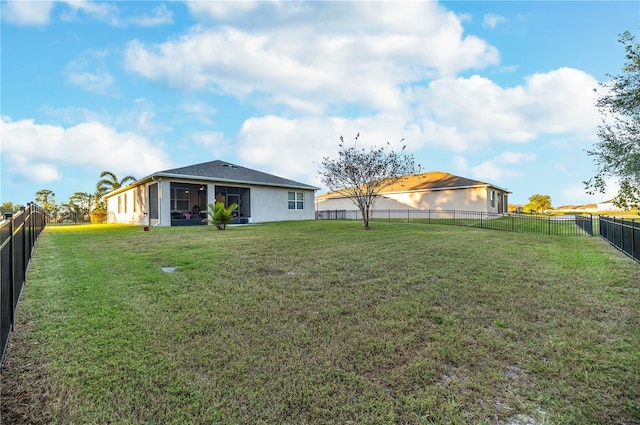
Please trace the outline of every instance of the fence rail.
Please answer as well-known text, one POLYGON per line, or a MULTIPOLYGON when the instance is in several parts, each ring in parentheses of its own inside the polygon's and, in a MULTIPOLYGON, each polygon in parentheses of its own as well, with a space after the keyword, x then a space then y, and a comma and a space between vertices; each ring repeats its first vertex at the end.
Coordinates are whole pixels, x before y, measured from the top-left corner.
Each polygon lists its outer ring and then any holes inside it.
MULTIPOLYGON (((399 221, 432 224, 444 224, 528 233, 542 234, 560 236, 592 236, 598 233, 598 220, 597 216, 586 215, 540 216, 525 214, 504 214, 473 211, 445 210, 390 210, 374 210, 371 214, 370 221, 399 221)), ((360 220, 362 216, 359 210, 325 210, 316 212, 316 218, 326 220, 360 220)))
POLYGON ((42 210, 35 204, 30 204, 26 209, 16 214, 5 214, 4 218, 0 223, 0 342, 1 346, 0 363, 1 367, 9 340, 10 334, 13 329, 15 313, 23 285, 25 281, 26 273, 30 258, 37 239, 45 225, 45 216, 42 210))
POLYGON ((600 235, 612 245, 636 261, 640 262, 640 221, 621 219, 613 217, 604 216, 600 218, 600 235))

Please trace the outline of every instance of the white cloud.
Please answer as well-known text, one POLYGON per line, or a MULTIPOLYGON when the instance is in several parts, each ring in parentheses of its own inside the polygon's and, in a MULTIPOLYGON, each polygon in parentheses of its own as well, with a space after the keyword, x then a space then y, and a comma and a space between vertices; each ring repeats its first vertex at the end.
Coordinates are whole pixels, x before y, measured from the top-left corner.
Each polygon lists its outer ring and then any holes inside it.
POLYGON ((411 151, 419 136, 419 129, 414 126, 406 125, 402 118, 388 115, 380 115, 350 119, 339 117, 311 117, 292 119, 269 115, 261 117, 251 118, 244 123, 238 136, 237 150, 239 158, 245 163, 258 169, 311 184, 321 186, 317 176, 317 168, 323 157, 336 155, 341 134, 347 144, 354 143, 355 134, 361 133, 356 145, 360 147, 383 146, 388 142, 396 149, 400 149, 404 144, 408 145, 407 152, 411 151))
POLYGON ((193 132, 189 137, 189 142, 203 147, 210 153, 212 158, 223 158, 233 147, 230 142, 225 137, 223 133, 214 131, 193 132))
POLYGON ((118 27, 122 27, 132 25, 146 27, 165 25, 173 23, 173 14, 164 3, 152 9, 147 13, 139 15, 126 15, 116 4, 100 1, 78 0, 61 1, 45 0, 10 0, 0 4, 2 21, 10 24, 19 25, 44 26, 51 22, 51 13, 57 3, 61 5, 60 19, 64 21, 76 21, 86 17, 118 27))
POLYGON ((210 131, 203 132, 197 132, 192 134, 190 138, 196 143, 204 146, 211 147, 223 145, 227 145, 224 134, 220 132, 210 131))
POLYGON ((52 181, 60 177, 66 167, 77 167, 99 171, 110 170, 118 174, 133 174, 138 177, 171 166, 166 153, 142 136, 129 132, 121 132, 98 122, 87 122, 66 128, 54 125, 37 124, 32 120, 23 120, 13 121, 7 117, 3 117, 1 130, 2 148, 7 163, 21 164, 19 167, 12 167, 7 170, 8 174, 23 173, 22 169, 34 169, 34 175, 30 173, 24 176, 35 181, 52 181))
POLYGON ((566 67, 545 73, 537 73, 527 78, 524 86, 527 96, 527 102, 521 106, 521 113, 532 123, 532 127, 538 131, 557 134, 569 131, 580 131, 593 129, 600 123, 600 115, 594 105, 596 96, 592 89, 598 86, 597 79, 582 71, 566 67))
POLYGON ((197 18, 214 19, 227 19, 243 15, 257 8, 260 2, 254 1, 204 1, 196 0, 194 1, 186 1, 189 10, 192 15, 197 18))
POLYGON ((109 90, 113 85, 116 79, 110 73, 102 71, 97 73, 85 72, 79 72, 71 73, 68 77, 69 82, 82 88, 89 91, 104 95, 109 95, 113 93, 109 90))
POLYGON ((54 1, 33 1, 16 0, 12 1, 3 2, 1 6, 1 11, 2 21, 17 25, 31 25, 36 26, 47 25, 50 21, 50 14, 54 5, 54 1))
POLYGON ((173 15, 171 11, 167 8, 165 4, 160 5, 152 9, 148 15, 133 16, 128 19, 127 22, 134 25, 145 27, 150 27, 170 24, 173 23, 173 15))
POLYGON ((216 114, 216 109, 212 106, 203 102, 196 101, 183 104, 180 108, 181 109, 194 117, 198 121, 204 124, 208 125, 213 124, 212 116, 216 114))
POLYGON ((59 1, 67 7, 62 12, 60 18, 64 21, 76 21, 86 17, 98 21, 103 22, 115 27, 124 27, 132 25, 136 26, 149 27, 164 25, 173 23, 173 13, 163 4, 157 6, 146 13, 138 15, 130 13, 118 7, 118 4, 100 1, 80 0, 59 1))
MULTIPOLYGON (((154 45, 146 45, 139 41, 130 42, 125 53, 127 70, 175 88, 197 90, 208 88, 244 99, 252 96, 259 101, 284 106, 292 110, 316 114, 342 108, 346 105, 358 105, 369 110, 395 110, 404 108, 400 86, 443 75, 453 75, 459 71, 496 65, 499 61, 498 50, 474 36, 465 36, 459 18, 433 2, 372 3, 356 2, 330 2, 298 4, 294 2, 249 4, 246 8, 273 17, 272 21, 263 18, 257 26, 252 20, 237 19, 233 28, 219 21, 214 28, 196 27, 181 37, 154 45)), ((188 5, 193 10, 228 8, 238 11, 236 4, 199 2, 188 5)), ((226 12, 213 10, 213 14, 226 16, 226 12)))
POLYGON ((111 3, 101 2, 97 2, 86 0, 71 0, 62 2, 69 8, 60 16, 64 21, 72 21, 78 19, 80 13, 93 18, 94 19, 107 22, 113 25, 117 25, 119 21, 118 14, 119 13, 117 5, 111 3))
MULTIPOLYGON (((565 68, 544 74, 537 74, 526 79, 522 85, 508 88, 502 88, 486 78, 478 77, 433 80, 428 86, 407 89, 402 96, 408 106, 406 111, 374 114, 360 118, 318 117, 287 118, 272 116, 255 117, 245 121, 239 135, 240 157, 251 165, 272 171, 281 170, 304 181, 316 177, 309 169, 313 163, 334 152, 339 135, 343 134, 348 141, 357 132, 363 133, 362 143, 380 144, 405 138, 410 152, 430 152, 436 150, 461 154, 480 153, 492 146, 524 145, 531 142, 542 143, 543 136, 560 135, 567 140, 574 140, 571 145, 575 149, 578 143, 571 135, 593 132, 599 120, 591 95, 593 87, 597 84, 591 76, 580 71, 565 68)), ((499 184, 524 175, 521 165, 537 160, 533 154, 509 150, 491 159, 477 164, 454 163, 455 168, 463 175, 499 184)), ((418 161, 426 161, 431 169, 434 165, 428 153, 418 161)))
POLYGON ((536 155, 531 153, 513 152, 504 152, 495 158, 495 161, 502 163, 509 164, 519 164, 528 161, 532 161, 536 159, 536 155))
POLYGON ((500 185, 505 183, 511 179, 525 175, 521 171, 515 170, 511 166, 536 160, 536 155, 530 153, 514 152, 506 151, 493 158, 487 160, 477 165, 469 165, 468 160, 461 156, 454 157, 452 163, 455 172, 466 177, 470 177, 487 182, 500 185))
POLYGON ((608 201, 615 198, 620 188, 619 184, 612 178, 606 179, 607 184, 605 193, 599 193, 592 195, 587 194, 584 184, 580 182, 577 182, 569 184, 565 184, 561 186, 561 194, 568 204, 575 205, 580 205, 592 203, 599 203, 608 201))
POLYGON ((107 51, 89 50, 73 61, 68 64, 63 71, 63 75, 67 77, 68 82, 85 90, 106 96, 116 97, 120 94, 119 90, 115 85, 115 77, 106 69, 106 63, 107 51))
POLYGON ((522 85, 504 89, 485 77, 475 76, 469 78, 441 79, 434 80, 426 86, 406 89, 407 100, 415 105, 416 120, 424 130, 427 139, 433 143, 456 152, 476 151, 482 147, 498 143, 526 143, 534 140, 542 134, 558 134, 593 131, 599 123, 599 116, 594 104, 593 89, 598 83, 593 77, 581 71, 568 68, 563 68, 546 73, 539 73, 528 77, 522 85))
POLYGON ((497 27, 499 25, 508 22, 507 18, 503 16, 491 13, 483 15, 483 21, 482 25, 484 28, 493 29, 497 27))
POLYGON ((12 159, 11 163, 8 167, 8 174, 11 174, 22 179, 26 179, 38 183, 48 183, 60 180, 62 176, 57 167, 49 163, 35 162, 31 162, 27 156, 19 155, 15 155, 10 159, 12 159))

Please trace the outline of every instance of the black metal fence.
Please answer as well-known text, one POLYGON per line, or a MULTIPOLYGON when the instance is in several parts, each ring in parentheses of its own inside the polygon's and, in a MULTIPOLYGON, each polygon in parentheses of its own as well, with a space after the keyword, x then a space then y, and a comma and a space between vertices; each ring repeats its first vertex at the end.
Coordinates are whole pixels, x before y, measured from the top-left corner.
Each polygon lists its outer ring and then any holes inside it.
POLYGON ((613 217, 603 216, 600 219, 600 235, 612 245, 623 252, 630 257, 639 262, 640 262, 640 221, 623 219, 613 217))
POLYGON ((26 272, 32 252, 38 237, 45 225, 45 216, 42 210, 35 204, 30 204, 26 209, 13 215, 7 213, 0 222, 0 340, 1 346, 0 363, 1 367, 14 323, 14 317, 21 291, 25 281, 26 272))
POLYGON ((63 215, 58 214, 58 215, 53 216, 47 213, 45 218, 47 226, 67 225, 90 224, 91 220, 89 215, 76 212, 70 212, 63 215))
MULTIPOLYGON (((516 232, 542 234, 560 236, 592 236, 598 234, 598 217, 590 215, 545 216, 525 214, 504 214, 473 211, 445 210, 394 210, 373 210, 369 221, 398 221, 431 224, 443 224, 511 231, 516 232)), ((323 220, 360 220, 362 216, 359 210, 325 210, 316 212, 316 218, 323 220)))

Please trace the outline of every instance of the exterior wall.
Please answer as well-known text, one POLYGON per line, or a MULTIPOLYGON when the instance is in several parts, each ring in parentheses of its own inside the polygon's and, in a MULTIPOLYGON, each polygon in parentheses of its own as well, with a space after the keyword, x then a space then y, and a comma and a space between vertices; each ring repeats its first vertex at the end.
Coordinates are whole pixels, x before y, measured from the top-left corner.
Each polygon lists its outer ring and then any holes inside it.
POLYGON ((315 219, 314 191, 310 190, 269 187, 251 187, 251 216, 254 223, 277 221, 302 220, 311 220, 315 219), (288 209, 288 192, 300 192, 304 193, 304 210, 292 210, 288 209))
POLYGON ((143 224, 147 224, 147 214, 146 216, 147 204, 145 191, 146 186, 136 186, 111 197, 107 198, 107 223, 143 224))
MULTIPOLYGON (((199 185, 199 181, 158 179, 156 181, 144 184, 107 198, 108 218, 108 223, 120 223, 161 226, 171 226, 171 183, 180 181, 199 185), (158 201, 159 205, 157 222, 149 223, 148 212, 149 185, 158 183, 158 201), (120 199, 120 211, 118 207, 118 199, 120 199), (126 196, 126 209, 124 202, 126 196)), ((250 190, 251 221, 255 223, 276 221, 299 220, 315 220, 315 205, 314 200, 315 192, 311 190, 260 186, 250 186, 228 182, 206 182, 207 190, 207 204, 215 202, 215 185, 244 187, 250 190), (288 192, 304 192, 304 210, 288 209, 288 192)), ((202 205, 201 209, 207 209, 208 205, 202 205)))
MULTIPOLYGON (((485 188, 469 188, 467 189, 459 189, 443 190, 428 192, 414 192, 398 194, 391 194, 386 196, 399 204, 396 208, 408 208, 420 210, 444 210, 487 211, 487 192, 485 188)), ((383 209, 392 208, 384 206, 385 202, 381 202, 375 206, 378 209, 383 209)))
POLYGON ((613 202, 605 202, 603 203, 599 203, 598 202, 596 211, 602 212, 611 211, 622 211, 622 208, 618 207, 613 204, 613 202))
POLYGON ((502 191, 492 187, 487 187, 486 189, 487 193, 486 197, 487 201, 486 211, 490 213, 508 213, 508 193, 502 191))
MULTIPOLYGON (((489 207, 489 202, 487 198, 487 188, 482 187, 475 188, 444 190, 428 192, 411 192, 391 194, 386 194, 375 203, 374 210, 395 210, 393 209, 405 210, 409 209, 416 210, 451 210, 472 211, 493 212, 489 207)), ((349 199, 345 198, 334 198, 332 199, 321 199, 317 200, 317 211, 330 210, 354 210, 359 208, 349 199)), ((495 208, 496 213, 498 204, 496 199, 495 208)))

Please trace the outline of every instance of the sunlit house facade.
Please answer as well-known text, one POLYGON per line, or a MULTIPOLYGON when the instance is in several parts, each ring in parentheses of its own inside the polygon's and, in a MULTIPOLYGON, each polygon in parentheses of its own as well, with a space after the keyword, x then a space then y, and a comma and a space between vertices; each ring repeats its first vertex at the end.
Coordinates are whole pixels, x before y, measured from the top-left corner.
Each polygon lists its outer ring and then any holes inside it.
POLYGON ((314 194, 318 188, 305 184, 223 161, 214 161, 157 172, 143 178, 130 185, 109 193, 105 197, 107 208, 107 222, 112 223, 124 223, 157 226, 172 226, 205 225, 207 204, 221 202, 228 206, 234 203, 238 204, 232 224, 254 223, 293 220, 309 220, 315 218, 314 194))
MULTIPOLYGON (((512 192, 493 184, 458 176, 443 172, 430 172, 421 174, 406 176, 390 186, 385 187, 380 193, 375 205, 375 210, 442 210, 473 211, 489 213, 508 213, 508 195, 512 192)), ((316 196, 316 210, 319 212, 327 210, 353 210, 357 208, 351 200, 338 191, 316 196)))

